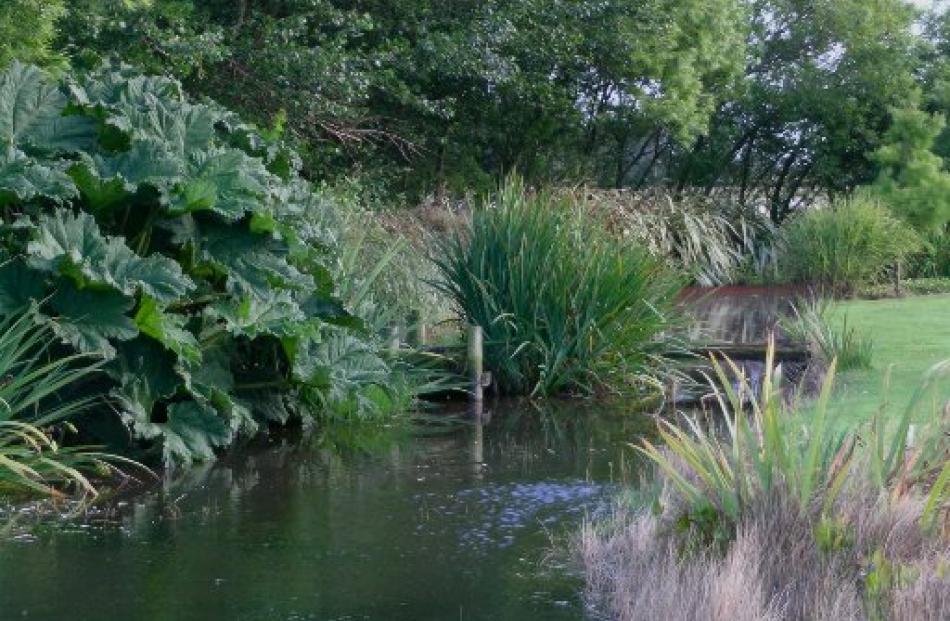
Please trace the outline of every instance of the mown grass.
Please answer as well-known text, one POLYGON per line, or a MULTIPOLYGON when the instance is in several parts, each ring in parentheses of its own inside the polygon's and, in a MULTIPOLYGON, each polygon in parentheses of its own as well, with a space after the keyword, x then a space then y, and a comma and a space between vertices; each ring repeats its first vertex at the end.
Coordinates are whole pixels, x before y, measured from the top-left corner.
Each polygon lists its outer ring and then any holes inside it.
MULTIPOLYGON (((845 301, 836 306, 833 313, 837 318, 847 314, 849 326, 873 339, 874 347, 873 369, 856 370, 840 374, 837 388, 829 406, 829 415, 833 421, 850 425, 860 424, 879 410, 883 403, 891 404, 887 409, 889 415, 896 416, 903 405, 909 402, 921 379, 934 364, 950 357, 950 295, 935 295, 893 299, 845 301)), ((922 406, 941 405, 950 399, 950 379, 938 383, 926 397, 922 406)))

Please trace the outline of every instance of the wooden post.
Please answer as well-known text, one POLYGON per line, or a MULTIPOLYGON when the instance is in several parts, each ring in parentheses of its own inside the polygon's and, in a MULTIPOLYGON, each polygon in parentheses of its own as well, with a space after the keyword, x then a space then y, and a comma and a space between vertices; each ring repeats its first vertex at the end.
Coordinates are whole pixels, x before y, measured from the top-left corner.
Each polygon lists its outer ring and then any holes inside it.
POLYGON ((428 345, 428 333, 426 324, 422 320, 420 311, 412 310, 408 317, 408 341, 410 346, 418 348, 428 345))
POLYGON ((468 365, 471 381, 471 398, 474 403, 481 403, 483 400, 483 334, 481 326, 471 325, 468 328, 468 365))
POLYGON ((895 270, 894 289, 896 298, 901 296, 901 270, 901 262, 899 259, 896 263, 895 270))
POLYGON ((391 322, 389 328, 389 352, 391 357, 395 358, 399 353, 401 347, 400 328, 399 324, 396 322, 391 322))

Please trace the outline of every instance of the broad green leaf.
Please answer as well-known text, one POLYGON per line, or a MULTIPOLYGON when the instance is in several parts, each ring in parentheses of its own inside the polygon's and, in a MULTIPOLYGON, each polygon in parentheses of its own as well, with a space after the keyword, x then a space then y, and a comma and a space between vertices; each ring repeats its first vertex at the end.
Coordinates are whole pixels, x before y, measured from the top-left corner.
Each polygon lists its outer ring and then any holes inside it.
POLYGON ((196 363, 201 361, 201 352, 194 335, 185 328, 187 318, 181 315, 170 313, 160 307, 157 301, 150 297, 144 296, 135 315, 134 321, 140 332, 155 339, 188 363, 196 363))
POLYGON ((194 459, 203 460, 214 460, 214 449, 229 445, 233 437, 233 432, 228 424, 210 405, 196 401, 172 403, 168 408, 168 422, 157 424, 163 436, 163 453, 166 464, 178 461, 189 463, 194 459))
POLYGON ((50 306, 56 313, 53 329, 58 336, 84 353, 100 353, 106 358, 114 358, 116 351, 109 339, 128 340, 134 338, 138 333, 135 323, 126 313, 134 306, 132 300, 113 290, 76 289, 69 280, 60 280, 57 291, 50 299, 50 306))
POLYGON ((83 150, 92 146, 95 138, 95 127, 91 119, 79 115, 62 116, 67 104, 66 97, 57 86, 53 85, 39 68, 14 62, 0 77, 0 142, 6 148, 15 147, 25 150, 37 150, 53 152, 83 150))
POLYGON ((281 392, 270 390, 254 390, 252 391, 242 392, 242 401, 258 419, 273 423, 284 425, 295 415, 290 408, 285 397, 281 392))
POLYGON ((29 157, 14 147, 8 147, 0 158, 0 206, 18 201, 27 201, 38 197, 57 202, 61 202, 77 195, 76 188, 67 174, 61 169, 62 165, 57 162, 44 163, 37 159, 29 157))
POLYGON ((149 422, 155 405, 160 401, 172 397, 182 384, 183 379, 175 369, 176 359, 173 353, 165 349, 154 340, 142 336, 126 342, 121 342, 116 345, 117 355, 106 367, 106 371, 119 384, 112 394, 122 407, 124 420, 129 426, 149 422))
POLYGON ((169 198, 169 209, 174 213, 186 213, 198 211, 210 211, 229 221, 236 221, 258 208, 265 198, 270 175, 259 161, 236 149, 219 149, 215 148, 189 156, 189 163, 186 176, 169 198))
POLYGON ((388 366, 376 353, 368 343, 338 329, 328 329, 320 341, 308 340, 297 345, 292 361, 294 377, 299 381, 332 391, 349 390, 370 384, 384 382, 389 372, 388 366))
POLYGON ((298 270, 287 261, 289 250, 286 244, 272 236, 253 233, 242 226, 230 226, 219 224, 206 224, 200 228, 200 259, 211 264, 227 277, 229 291, 236 295, 250 294, 262 300, 272 298, 274 286, 280 286, 305 289, 313 286, 313 279, 298 270))
POLYGON ((125 204, 141 185, 148 184, 165 193, 180 181, 184 163, 177 159, 161 145, 152 142, 136 141, 128 150, 106 156, 86 156, 68 171, 90 209, 96 212, 105 211, 125 204))
POLYGON ((242 299, 231 298, 214 304, 207 310, 210 318, 223 321, 228 331, 235 335, 245 336, 252 339, 260 335, 268 334, 280 337, 293 335, 299 332, 307 318, 288 292, 274 292, 270 300, 262 300, 249 296, 242 299))
POLYGON ((207 106, 190 104, 177 101, 151 93, 142 93, 133 104, 117 106, 124 117, 133 140, 144 140, 159 144, 178 159, 183 161, 190 155, 203 152, 211 148, 215 132, 214 125, 216 116, 213 110, 207 106))
POLYGON ((255 433, 258 427, 249 405, 234 395, 235 382, 231 369, 231 359, 235 352, 230 339, 217 339, 212 347, 201 351, 201 363, 189 365, 187 376, 187 384, 192 393, 211 404, 227 421, 233 432, 255 433))
POLYGON ((122 239, 102 235, 93 217, 85 212, 75 215, 66 210, 59 210, 50 215, 40 216, 36 226, 36 237, 28 246, 31 267, 69 276, 78 281, 85 279, 93 283, 111 286, 129 296, 135 295, 139 289, 162 302, 175 301, 194 287, 194 283, 183 273, 177 262, 162 256, 141 257, 128 248, 122 239))
POLYGON ((0 266, 0 315, 9 315, 21 311, 32 302, 40 300, 45 296, 48 290, 46 276, 27 267, 22 260, 16 259, 7 262, 0 266))
POLYGON ((188 464, 195 460, 203 461, 215 459, 214 449, 229 445, 235 435, 227 423, 210 404, 192 400, 172 403, 167 408, 167 420, 163 422, 134 422, 135 429, 145 438, 160 439, 162 443, 163 459, 167 466, 180 463, 188 464))
POLYGON ((104 212, 124 205, 130 196, 131 190, 121 177, 101 178, 98 171, 94 170, 92 162, 85 162, 71 166, 69 170, 69 175, 89 209, 97 213, 104 212))

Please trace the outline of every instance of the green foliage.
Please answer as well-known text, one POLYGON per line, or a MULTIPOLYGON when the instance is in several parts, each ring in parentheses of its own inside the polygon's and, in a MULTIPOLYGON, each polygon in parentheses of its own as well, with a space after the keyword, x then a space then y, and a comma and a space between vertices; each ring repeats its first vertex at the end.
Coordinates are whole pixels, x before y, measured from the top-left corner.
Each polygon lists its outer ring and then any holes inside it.
POLYGON ((494 178, 516 167, 532 179, 560 178, 599 168, 598 158, 633 146, 632 132, 655 128, 677 141, 688 141, 704 131, 717 103, 729 90, 744 64, 745 14, 740 0, 687 0, 632 4, 625 1, 552 3, 547 0, 493 0, 462 6, 430 0, 352 3, 340 0, 302 0, 250 2, 177 0, 129 3, 124 0, 69 0, 70 17, 62 21, 60 43, 79 64, 117 57, 149 72, 176 75, 195 94, 210 96, 268 127, 283 117, 289 135, 301 141, 309 175, 324 178, 355 172, 370 175, 387 186, 419 193, 446 186, 454 190, 491 190, 494 178))
MULTIPOLYGON (((816 402, 796 411, 786 411, 781 392, 781 378, 774 370, 774 340, 769 347, 761 389, 757 394, 739 367, 729 360, 712 360, 718 382, 711 383, 725 422, 725 434, 707 426, 696 416, 683 415, 684 423, 660 422, 660 436, 665 448, 644 440, 637 449, 655 463, 680 499, 686 516, 709 512, 709 506, 732 533, 758 500, 771 497, 773 490, 788 494, 802 515, 816 518, 816 538, 825 547, 844 546, 849 536, 834 514, 835 504, 853 469, 860 468, 871 484, 895 501, 917 488, 930 489, 928 506, 935 506, 944 489, 939 483, 950 457, 946 443, 947 422, 938 408, 930 408, 928 417, 917 426, 910 424, 935 382, 946 375, 946 362, 932 369, 907 407, 896 416, 888 416, 886 402, 867 430, 836 432, 826 416, 837 367, 832 359, 816 402)), ((929 516, 921 526, 928 527, 929 516)), ((716 522, 707 516, 706 523, 716 522)))
POLYGON ((361 325, 335 298, 328 264, 333 250, 323 229, 312 224, 330 204, 315 200, 309 186, 289 164, 295 155, 215 105, 189 103, 175 80, 141 76, 125 67, 107 66, 94 73, 75 75, 64 84, 53 83, 35 68, 14 64, 0 79, 0 136, 17 164, 0 177, 0 196, 4 196, 2 246, 9 260, 0 270, 0 312, 10 313, 33 301, 39 305, 38 318, 78 353, 105 357, 111 392, 123 423, 169 462, 205 459, 259 425, 318 414, 338 401, 333 396, 343 390, 360 404, 364 390, 375 394, 386 381, 388 369, 361 325), (358 350, 359 361, 373 372, 340 375, 358 350))
POLYGON ((854 326, 849 326, 846 313, 842 318, 840 327, 832 325, 830 317, 831 305, 827 299, 804 300, 796 305, 793 317, 784 317, 779 321, 783 332, 793 340, 807 346, 809 350, 827 364, 833 360, 837 360, 837 369, 841 371, 871 368, 873 355, 873 339, 858 333, 854 326))
POLYGON ((97 400, 94 395, 83 397, 70 397, 68 393, 81 383, 88 382, 101 371, 101 363, 91 356, 80 354, 65 354, 55 348, 51 325, 36 325, 35 308, 29 308, 22 312, 9 315, 0 322, 0 374, 5 378, 0 387, 0 487, 4 491, 18 490, 40 495, 60 495, 65 491, 72 491, 80 495, 96 495, 96 490, 86 473, 106 474, 115 470, 110 461, 134 465, 127 461, 85 447, 63 447, 52 435, 74 430, 68 421, 89 408, 97 400))
POLYGON ((601 386, 621 386, 639 374, 648 373, 661 346, 658 337, 670 324, 673 300, 680 284, 668 275, 662 263, 634 245, 616 239, 568 199, 527 191, 518 177, 511 177, 494 196, 474 211, 469 229, 450 238, 438 249, 435 261, 441 273, 440 287, 456 304, 463 320, 483 327, 485 342, 485 362, 504 393, 546 395, 569 390, 589 392, 601 386))
POLYGON ((950 278, 950 234, 945 230, 934 233, 930 233, 924 236, 922 249, 908 259, 906 273, 910 278, 950 278))
POLYGON ((646 440, 637 449, 659 467, 690 510, 712 506, 732 532, 754 500, 776 489, 786 490, 804 512, 817 495, 826 510, 831 507, 851 464, 854 443, 830 432, 825 414, 835 372, 833 362, 824 380, 818 402, 806 424, 807 434, 792 432, 789 426, 793 421, 784 415, 778 377, 774 376, 774 343, 770 343, 761 390, 757 396, 740 368, 727 359, 723 362, 712 360, 721 391, 713 385, 725 422, 726 432, 723 436, 703 427, 699 418, 684 414, 685 425, 664 421, 660 423, 660 436, 667 448, 667 452, 646 440), (751 398, 752 411, 747 413, 743 403, 751 398), (732 376, 738 379, 738 388, 733 388, 732 376))
POLYGON ((25 62, 51 66, 62 65, 65 59, 55 51, 53 41, 57 35, 57 21, 66 14, 66 0, 6 0, 0 6, 0 70, 6 69, 15 59, 25 62))
POLYGON ((950 220, 950 173, 945 168, 942 158, 932 151, 935 140, 945 127, 944 117, 912 109, 892 109, 892 124, 883 137, 884 144, 874 152, 873 158, 881 168, 880 177, 871 189, 882 201, 919 230, 925 232, 941 231, 950 220))
POLYGON ((790 220, 781 232, 783 249, 780 259, 780 268, 785 280, 806 283, 828 288, 831 292, 850 292, 860 285, 874 281, 882 276, 887 268, 919 248, 919 237, 881 204, 863 195, 859 195, 851 199, 835 203, 828 207, 809 210, 790 220))

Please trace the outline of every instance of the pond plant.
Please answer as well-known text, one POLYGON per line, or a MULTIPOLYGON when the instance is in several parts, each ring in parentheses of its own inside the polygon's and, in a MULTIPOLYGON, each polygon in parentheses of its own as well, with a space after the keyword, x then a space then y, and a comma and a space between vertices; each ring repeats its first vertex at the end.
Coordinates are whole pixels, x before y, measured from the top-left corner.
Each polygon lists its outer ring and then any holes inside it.
MULTIPOLYGON (((779 391, 780 377, 768 372, 757 396, 744 380, 736 390, 722 380, 723 392, 715 392, 723 418, 722 430, 691 415, 678 422, 660 422, 661 447, 645 440, 636 448, 657 466, 656 498, 641 507, 621 509, 613 521, 587 524, 579 541, 592 601, 617 619, 899 619, 943 619, 950 613, 949 483, 950 461, 945 413, 937 407, 923 424, 913 424, 931 384, 946 373, 946 364, 935 367, 904 412, 888 417, 885 408, 866 429, 850 432, 833 431, 826 414, 835 372, 833 361, 816 404, 797 412, 787 411, 779 391)), ((729 361, 712 360, 720 379, 742 371, 729 361)))
POLYGON ((119 467, 126 466, 131 470, 144 471, 138 464, 117 456, 107 454, 93 447, 63 446, 62 437, 75 434, 77 419, 95 405, 105 405, 101 395, 87 392, 78 396, 69 394, 78 385, 101 373, 102 362, 95 356, 77 353, 63 353, 56 344, 49 324, 35 325, 34 308, 14 315, 0 321, 0 377, 5 378, 0 385, 0 492, 60 497, 66 494, 83 497, 97 495, 95 479, 120 474, 119 467))
POLYGON ((190 103, 176 80, 140 75, 127 67, 112 65, 54 82, 38 68, 15 63, 0 76, 0 203, 3 225, 0 235, 0 314, 8 316, 32 304, 36 325, 45 326, 73 353, 101 357, 103 374, 97 389, 107 393, 115 414, 101 407, 93 426, 111 441, 144 446, 170 463, 212 458, 215 451, 263 427, 314 417, 335 407, 347 412, 389 407, 385 389, 390 370, 363 321, 346 310, 335 294, 330 269, 334 241, 331 232, 318 225, 320 210, 332 209, 297 172, 297 154, 213 103, 190 103))
POLYGON ((485 362, 502 392, 512 394, 549 395, 570 391, 590 393, 602 388, 615 389, 649 378, 664 347, 661 336, 671 324, 675 296, 681 284, 662 263, 636 244, 613 237, 568 197, 527 189, 517 176, 509 177, 500 190, 472 211, 470 227, 449 237, 437 250, 434 260, 440 272, 440 288, 455 304, 462 320, 484 328, 485 362))
POLYGON ((813 362, 819 362, 826 366, 834 359, 838 371, 847 371, 855 369, 868 369, 872 368, 873 352, 873 340, 849 324, 846 312, 842 317, 839 325, 831 318, 832 304, 831 300, 820 298, 804 298, 794 305, 792 315, 780 317, 779 325, 783 333, 793 341, 803 344, 814 357, 813 362))

